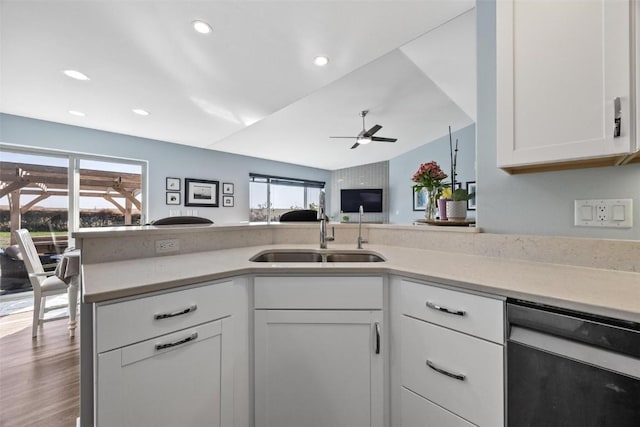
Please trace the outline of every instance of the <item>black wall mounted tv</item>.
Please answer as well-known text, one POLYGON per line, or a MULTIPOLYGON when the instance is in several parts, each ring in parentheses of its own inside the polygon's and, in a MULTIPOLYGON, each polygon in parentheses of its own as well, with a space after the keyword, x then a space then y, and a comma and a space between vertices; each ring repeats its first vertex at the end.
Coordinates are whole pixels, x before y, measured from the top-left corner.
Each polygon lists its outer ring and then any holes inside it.
POLYGON ((383 212, 383 189, 341 189, 341 211, 346 213, 359 212, 359 206, 363 205, 364 212, 368 213, 375 212, 383 212))

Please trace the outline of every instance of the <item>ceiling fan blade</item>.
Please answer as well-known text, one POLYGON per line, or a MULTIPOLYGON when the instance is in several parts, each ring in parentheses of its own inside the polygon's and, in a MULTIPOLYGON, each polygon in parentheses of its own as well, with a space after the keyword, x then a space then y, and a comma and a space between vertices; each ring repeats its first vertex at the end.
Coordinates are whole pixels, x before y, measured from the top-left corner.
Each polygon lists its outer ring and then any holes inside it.
POLYGON ((357 137, 353 136, 331 136, 328 138, 342 138, 357 139, 357 137))
POLYGON ((372 127, 372 128, 365 132, 364 132, 363 136, 371 136, 373 135, 381 129, 382 129, 382 126, 376 124, 376 125, 372 127))
POLYGON ((373 141, 382 142, 396 142, 397 140, 396 138, 392 138, 376 137, 371 137, 372 142, 373 141))
POLYGON ((353 149, 357 148, 360 144, 357 142, 352 146, 351 145, 351 149, 353 149))

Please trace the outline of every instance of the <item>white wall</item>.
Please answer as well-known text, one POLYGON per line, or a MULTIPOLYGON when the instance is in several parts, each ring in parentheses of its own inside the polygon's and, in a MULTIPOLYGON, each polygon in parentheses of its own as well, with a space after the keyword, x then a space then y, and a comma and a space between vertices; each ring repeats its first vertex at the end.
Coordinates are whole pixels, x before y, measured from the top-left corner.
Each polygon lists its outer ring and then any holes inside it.
MULTIPOLYGON (((169 209, 187 209, 183 206, 169 206, 165 204, 165 177, 171 177, 207 179, 235 183, 234 207, 205 208, 197 207, 198 215, 212 219, 217 223, 230 223, 249 220, 249 172, 327 182, 327 200, 330 200, 330 171, 214 151, 97 130, 4 114, 0 114, 0 142, 24 146, 129 158, 149 161, 149 205, 150 219, 157 219, 169 215, 169 209)), ((184 200, 184 179, 182 185, 182 195, 184 200)))
POLYGON ((477 151, 477 170, 478 184, 481 194, 477 202, 478 223, 485 231, 498 233, 553 235, 621 239, 640 239, 640 164, 617 167, 608 167, 510 176, 496 167, 496 63, 495 0, 478 0, 477 5, 478 86, 477 151), (586 228, 573 226, 573 213, 574 199, 594 199, 599 198, 632 198, 635 206, 633 229, 586 228))
MULTIPOLYGON (((447 175, 450 175, 451 164, 450 157, 449 138, 448 134, 418 148, 394 158, 389 161, 390 213, 389 219, 391 223, 408 224, 412 223, 415 219, 424 218, 424 209, 420 211, 413 211, 413 185, 412 176, 423 162, 436 161, 447 175)), ((453 144, 458 138, 457 181, 461 183, 463 189, 467 181, 475 181, 475 160, 476 156, 475 147, 475 125, 471 125, 452 133, 453 144)), ((468 218, 475 218, 475 211, 467 211, 468 218)))

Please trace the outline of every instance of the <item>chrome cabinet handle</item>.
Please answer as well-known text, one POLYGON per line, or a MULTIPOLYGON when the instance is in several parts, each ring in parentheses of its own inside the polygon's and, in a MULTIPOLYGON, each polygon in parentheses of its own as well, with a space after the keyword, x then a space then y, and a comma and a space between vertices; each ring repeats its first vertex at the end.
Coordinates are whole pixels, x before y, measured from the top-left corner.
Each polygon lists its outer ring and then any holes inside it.
POLYGON ((453 373, 441 368, 437 367, 434 363, 427 359, 426 362, 427 366, 433 370, 439 373, 450 377, 458 380, 463 381, 467 378, 464 374, 459 374, 453 373))
POLYGON ((381 343, 380 324, 376 321, 374 325, 375 331, 375 354, 380 354, 381 348, 381 343))
POLYGON ((461 316, 465 316, 466 312, 462 310, 458 310, 452 309, 439 305, 436 304, 429 301, 426 301, 426 306, 429 308, 440 311, 450 314, 461 316))
POLYGON ((615 138, 620 137, 621 133, 621 120, 622 116, 621 111, 621 102, 620 97, 616 97, 615 99, 614 97, 614 128, 613 137, 615 138))
POLYGON ((186 314, 194 311, 197 310, 197 305, 194 304, 189 307, 185 309, 170 313, 156 314, 154 316, 154 320, 159 320, 163 319, 170 318, 186 314))
POLYGON ((156 351, 177 346, 196 340, 198 336, 198 332, 196 332, 185 338, 177 341, 164 344, 159 344, 155 345, 155 347, 156 351))

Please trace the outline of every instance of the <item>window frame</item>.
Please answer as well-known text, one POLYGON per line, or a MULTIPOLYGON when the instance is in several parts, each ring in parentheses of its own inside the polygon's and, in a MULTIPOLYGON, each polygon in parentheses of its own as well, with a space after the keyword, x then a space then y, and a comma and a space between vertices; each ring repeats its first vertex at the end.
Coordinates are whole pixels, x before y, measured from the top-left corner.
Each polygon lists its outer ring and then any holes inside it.
POLYGON ((75 243, 71 233, 79 231, 80 217, 80 210, 79 206, 80 198, 79 194, 80 172, 80 160, 87 160, 135 165, 141 167, 141 216, 140 223, 144 224, 149 216, 148 183, 148 161, 146 160, 114 156, 102 155, 80 152, 44 148, 38 147, 29 147, 21 145, 4 143, 0 143, 0 152, 9 152, 28 155, 38 155, 65 158, 68 160, 68 209, 69 213, 68 217, 69 245, 74 247, 75 243))
MULTIPOLYGON (((317 188, 321 190, 325 189, 326 185, 326 181, 321 181, 306 179, 294 178, 271 175, 254 173, 249 173, 249 188, 251 188, 251 183, 257 182, 262 183, 262 181, 257 181, 256 178, 260 180, 266 180, 265 184, 267 185, 267 210, 270 212, 271 208, 271 184, 280 185, 285 185, 303 188, 303 202, 306 210, 308 207, 308 188, 317 188)), ((271 216, 270 213, 267 216, 267 224, 271 224, 271 216)), ((251 211, 252 207, 250 201, 249 206, 249 220, 251 217, 251 211)))

